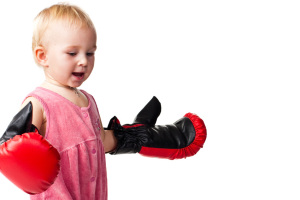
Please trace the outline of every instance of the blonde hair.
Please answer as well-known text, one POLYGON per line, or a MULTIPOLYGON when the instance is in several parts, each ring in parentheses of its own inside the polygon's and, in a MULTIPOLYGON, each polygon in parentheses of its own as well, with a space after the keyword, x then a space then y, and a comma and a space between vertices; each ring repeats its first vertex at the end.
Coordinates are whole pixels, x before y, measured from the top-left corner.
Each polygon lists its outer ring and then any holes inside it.
POLYGON ((80 27, 85 26, 89 28, 92 28, 95 32, 95 28, 90 18, 82 9, 77 6, 64 3, 59 3, 61 4, 55 4, 50 7, 43 10, 36 16, 34 20, 34 24, 32 42, 32 51, 34 51, 36 47, 40 46, 44 46, 42 44, 43 37, 50 23, 56 22, 62 20, 68 22, 69 26, 71 27, 75 26, 76 27, 80 27))

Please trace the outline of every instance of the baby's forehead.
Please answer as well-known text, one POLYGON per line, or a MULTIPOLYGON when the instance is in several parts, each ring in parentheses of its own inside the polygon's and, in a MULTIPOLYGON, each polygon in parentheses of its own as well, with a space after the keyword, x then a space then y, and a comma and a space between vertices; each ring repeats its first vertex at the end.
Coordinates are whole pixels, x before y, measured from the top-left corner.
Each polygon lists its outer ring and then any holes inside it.
POLYGON ((69 23, 68 21, 60 20, 58 21, 54 21, 48 24, 48 25, 43 35, 42 41, 43 45, 47 46, 51 44, 59 42, 60 46, 61 44, 72 43, 70 42, 75 43, 81 42, 77 39, 79 35, 85 34, 84 35, 88 34, 89 41, 93 41, 92 37, 93 38, 95 38, 95 43, 97 40, 97 35, 95 29, 84 24, 69 23))
MULTIPOLYGON (((96 31, 94 27, 92 27, 88 26, 88 24, 76 22, 71 22, 67 20, 57 20, 55 21, 51 21, 53 22, 49 23, 44 33, 44 39, 45 39, 51 35, 53 34, 51 33, 75 33, 83 29, 89 30, 95 33, 96 36, 96 31)), ((56 38, 57 36, 59 37, 59 35, 56 34, 56 38)))
POLYGON ((83 21, 77 19, 73 19, 64 18, 60 19, 56 19, 51 21, 49 21, 48 27, 55 26, 62 26, 66 28, 75 29, 87 28, 94 29, 94 26, 91 25, 83 21))

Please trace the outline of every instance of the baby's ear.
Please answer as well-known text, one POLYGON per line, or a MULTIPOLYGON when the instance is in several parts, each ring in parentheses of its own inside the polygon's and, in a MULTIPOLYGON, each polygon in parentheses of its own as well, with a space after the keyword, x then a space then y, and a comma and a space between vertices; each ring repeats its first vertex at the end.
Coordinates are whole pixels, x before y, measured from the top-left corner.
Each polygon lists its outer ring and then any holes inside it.
POLYGON ((44 67, 48 66, 47 65, 47 58, 45 48, 41 46, 39 46, 35 48, 34 53, 35 59, 37 62, 39 64, 44 67))

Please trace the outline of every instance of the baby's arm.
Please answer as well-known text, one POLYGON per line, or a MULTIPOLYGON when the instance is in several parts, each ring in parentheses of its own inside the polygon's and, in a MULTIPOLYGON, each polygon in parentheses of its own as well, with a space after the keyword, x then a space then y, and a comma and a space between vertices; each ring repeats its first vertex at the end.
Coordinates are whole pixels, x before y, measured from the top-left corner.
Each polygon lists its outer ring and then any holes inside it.
POLYGON ((31 98, 31 102, 26 104, 30 100, 28 99, 24 102, 23 107, 14 117, 0 140, 0 164, 1 172, 18 187, 29 194, 34 194, 42 192, 46 190, 54 183, 59 171, 59 163, 60 157, 58 151, 46 140, 40 135, 37 127, 42 127, 43 119, 42 110, 38 107, 41 106, 35 99, 31 98), (32 117, 35 120, 33 120, 35 124, 32 124, 32 117), (33 104, 36 106, 33 108, 33 104))
POLYGON ((106 153, 109 152, 113 151, 116 147, 117 143, 117 141, 114 135, 113 130, 104 130, 104 140, 103 145, 104 143, 104 149, 106 153))
POLYGON ((114 149, 110 149, 110 153, 116 155, 114 154, 134 153, 138 152, 143 155, 153 157, 172 159, 179 159, 189 157, 194 155, 202 148, 206 138, 206 128, 203 120, 196 115, 197 114, 188 113, 174 123, 166 125, 155 125, 158 117, 161 111, 161 105, 157 98, 153 97, 149 103, 139 112, 135 119, 133 124, 126 124, 122 126, 117 118, 113 117, 110 121, 107 128, 109 130, 115 130, 108 133, 114 135, 110 138, 115 138, 114 145, 117 144, 114 149))
POLYGON ((32 112, 32 123, 39 131, 42 136, 45 136, 45 131, 46 127, 45 126, 46 118, 44 114, 44 110, 42 105, 41 105, 40 101, 33 97, 28 97, 23 103, 21 107, 22 108, 28 104, 30 101, 32 104, 33 109, 32 112))
POLYGON ((117 143, 117 141, 114 135, 113 130, 104 130, 101 120, 100 118, 101 130, 101 139, 104 147, 105 153, 113 151, 116 147, 117 143))

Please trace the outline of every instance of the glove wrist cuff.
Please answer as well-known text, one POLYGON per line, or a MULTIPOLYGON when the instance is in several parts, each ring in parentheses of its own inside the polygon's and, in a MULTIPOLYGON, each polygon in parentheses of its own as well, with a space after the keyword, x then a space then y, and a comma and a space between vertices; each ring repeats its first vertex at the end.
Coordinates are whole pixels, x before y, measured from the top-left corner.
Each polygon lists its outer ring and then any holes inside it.
POLYGON ((146 125, 141 124, 125 125, 121 126, 119 121, 117 117, 113 117, 110 121, 107 129, 109 130, 113 130, 114 131, 114 135, 117 140, 117 147, 112 151, 108 153, 113 154, 111 155, 130 153, 136 153, 140 151, 143 145, 147 143, 148 141, 148 137, 147 130, 145 126, 146 125))

